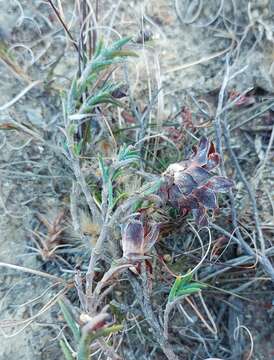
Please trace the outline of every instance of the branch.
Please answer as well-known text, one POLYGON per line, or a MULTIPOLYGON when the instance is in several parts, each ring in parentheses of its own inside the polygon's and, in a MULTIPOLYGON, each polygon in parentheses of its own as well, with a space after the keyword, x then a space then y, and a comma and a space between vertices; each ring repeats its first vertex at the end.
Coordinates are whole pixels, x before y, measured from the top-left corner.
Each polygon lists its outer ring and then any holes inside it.
POLYGON ((153 332, 154 337, 156 341, 157 341, 163 352, 169 360, 179 360, 179 359, 172 349, 172 347, 165 338, 163 330, 157 318, 154 313, 151 305, 150 298, 148 290, 147 277, 146 272, 145 265, 143 262, 142 267, 141 273, 142 287, 134 275, 128 274, 131 285, 138 301, 141 307, 143 313, 146 320, 154 331, 153 332))

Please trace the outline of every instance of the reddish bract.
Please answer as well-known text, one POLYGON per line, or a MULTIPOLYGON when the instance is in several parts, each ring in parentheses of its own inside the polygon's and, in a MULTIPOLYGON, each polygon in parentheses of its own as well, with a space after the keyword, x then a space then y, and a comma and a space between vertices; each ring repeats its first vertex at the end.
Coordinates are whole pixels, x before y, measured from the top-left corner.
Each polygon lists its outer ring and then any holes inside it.
POLYGON ((193 154, 188 160, 170 165, 163 175, 166 180, 159 193, 163 200, 167 201, 174 207, 180 210, 181 213, 184 214, 191 210, 196 223, 200 226, 207 226, 208 222, 207 209, 218 209, 217 194, 227 192, 233 185, 233 181, 225 177, 219 176, 215 176, 212 172, 220 163, 221 159, 220 155, 216 152, 214 144, 204 137, 202 137, 197 147, 193 148, 193 154))
POLYGON ((157 240, 159 235, 160 227, 158 224, 149 224, 143 220, 135 219, 129 219, 122 232, 122 239, 123 257, 129 259, 135 258, 140 256, 144 256, 151 248, 157 240))

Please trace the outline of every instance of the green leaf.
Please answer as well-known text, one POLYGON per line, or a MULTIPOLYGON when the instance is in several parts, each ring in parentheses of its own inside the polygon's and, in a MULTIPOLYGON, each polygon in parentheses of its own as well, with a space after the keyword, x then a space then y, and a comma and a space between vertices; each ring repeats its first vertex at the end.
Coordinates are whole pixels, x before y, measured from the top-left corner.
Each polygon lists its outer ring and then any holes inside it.
POLYGON ((80 113, 85 113, 92 112, 95 107, 101 104, 108 104, 119 107, 124 107, 124 103, 112 96, 114 90, 120 87, 121 84, 112 84, 109 80, 103 81, 105 77, 106 73, 104 73, 102 78, 100 74, 111 66, 124 62, 126 57, 133 56, 137 56, 137 54, 130 50, 124 50, 121 48, 131 40, 131 38, 127 37, 114 42, 110 47, 105 48, 103 40, 99 40, 98 44, 93 57, 85 66, 79 79, 75 77, 73 81, 69 92, 67 96, 65 107, 64 118, 80 110, 80 113), (83 103, 83 94, 88 95, 86 100, 83 103))
POLYGON ((190 272, 189 272, 185 275, 181 276, 181 280, 180 284, 183 288, 184 287, 191 282, 192 278, 193 278, 193 274, 190 272))
POLYGON ((130 41, 131 41, 131 37, 126 37, 124 38, 117 40, 119 41, 114 42, 112 46, 112 50, 116 50, 120 49, 130 41))
POLYGON ((65 304, 65 303, 60 300, 59 302, 58 302, 62 312, 65 320, 73 334, 74 338, 77 343, 80 341, 80 332, 79 327, 75 320, 73 318, 68 307, 65 304))
POLYGON ((112 65, 121 63, 123 61, 122 57, 121 59, 114 59, 104 60, 100 58, 102 57, 97 57, 99 58, 95 60, 90 64, 90 68, 88 72, 88 76, 86 73, 84 78, 86 78, 92 73, 96 73, 97 76, 100 74, 98 73, 106 69, 107 67, 112 65))
POLYGON ((198 292, 204 288, 206 287, 206 285, 196 282, 191 282, 192 278, 192 274, 190 273, 183 276, 178 276, 175 281, 170 291, 168 298, 168 302, 170 302, 174 301, 177 297, 185 295, 189 295, 198 292))
POLYGON ((118 177, 122 175, 123 173, 122 169, 119 168, 115 170, 112 175, 112 181, 115 181, 118 177))
POLYGON ((119 50, 117 51, 113 51, 111 55, 111 58, 120 57, 138 57, 138 54, 133 51, 127 50, 119 50))
POLYGON ((124 107, 124 104, 120 101, 114 98, 108 90, 106 91, 99 91, 98 94, 95 95, 88 98, 83 105, 81 109, 81 113, 86 113, 90 111, 96 106, 100 104, 111 104, 118 107, 124 107))
POLYGON ((71 138, 75 135, 76 131, 76 127, 74 123, 70 123, 72 124, 69 124, 68 130, 68 134, 71 138))
POLYGON ((80 155, 82 147, 84 140, 85 139, 81 139, 79 142, 79 143, 74 144, 74 154, 78 156, 80 155))
POLYGON ((102 157, 100 153, 99 155, 99 167, 102 174, 103 180, 106 184, 108 182, 109 178, 109 169, 105 166, 103 158, 102 157))
POLYGON ((66 360, 75 360, 71 351, 66 343, 66 342, 61 339, 59 342, 61 349, 64 355, 66 360))
POLYGON ((118 161, 123 161, 131 159, 136 159, 137 161, 140 157, 138 151, 134 149, 135 148, 131 145, 127 146, 124 144, 120 149, 118 155, 118 161))
POLYGON ((181 276, 177 277, 171 289, 169 294, 168 301, 169 302, 173 301, 176 297, 177 292, 180 287, 182 280, 181 276))
POLYGON ((118 154, 117 159, 119 163, 119 168, 123 167, 133 162, 135 162, 139 160, 140 158, 138 151, 135 150, 131 145, 129 146, 123 145, 120 149, 118 154))
POLYGON ((76 77, 73 78, 71 86, 69 93, 68 92, 67 103, 67 112, 69 115, 74 113, 76 108, 76 101, 78 100, 78 96, 77 83, 76 77))
POLYGON ((143 200, 138 200, 132 205, 131 212, 133 213, 137 212, 141 207, 142 209, 143 200))
POLYGON ((127 147, 126 146, 124 143, 119 150, 117 158, 118 158, 118 161, 124 160, 123 159, 126 152, 127 147))
POLYGON ((113 209, 121 199, 124 198, 128 197, 128 193, 122 192, 124 193, 119 194, 115 199, 113 203, 113 209))
POLYGON ((86 81, 79 82, 78 86, 78 90, 79 94, 83 94, 87 89, 89 86, 95 82, 97 78, 97 74, 93 73, 92 73, 86 77, 85 80, 86 81))
POLYGON ((77 359, 80 360, 89 360, 90 352, 90 346, 93 341, 101 337, 105 337, 111 334, 119 331, 123 329, 123 325, 114 325, 109 327, 97 330, 96 332, 92 332, 87 334, 83 334, 81 338, 77 355, 77 359))
POLYGON ((161 179, 157 179, 156 181, 150 182, 145 184, 145 185, 141 187, 140 192, 144 194, 146 196, 153 194, 159 190, 163 182, 163 180, 161 179))
POLYGON ((109 304, 110 310, 112 314, 115 318, 116 320, 117 318, 117 321, 121 322, 125 320, 126 319, 125 315, 118 306, 115 305, 115 301, 111 301, 109 304))
POLYGON ((192 285, 187 286, 186 285, 184 289, 179 289, 176 294, 176 298, 177 297, 185 295, 189 295, 197 292, 201 290, 204 286, 200 286, 201 284, 196 285, 196 287, 194 284, 190 284, 192 285))
MULTIPOLYGON (((114 42, 109 48, 104 48, 104 44, 103 40, 99 40, 95 53, 92 59, 88 63, 83 71, 81 76, 78 82, 78 90, 77 99, 79 99, 83 93, 87 88, 90 82, 94 83, 95 80, 99 78, 100 72, 106 69, 110 66, 123 62, 125 57, 132 56, 136 56, 135 52, 128 50, 120 50, 124 45, 130 41, 130 38, 124 38, 114 42)), ((96 94, 93 94, 92 97, 96 96, 96 94)), ((121 103, 118 105, 121 106, 121 103)))
POLYGON ((102 38, 97 42, 97 46, 95 50, 94 57, 95 58, 96 58, 100 55, 104 45, 104 42, 102 38))

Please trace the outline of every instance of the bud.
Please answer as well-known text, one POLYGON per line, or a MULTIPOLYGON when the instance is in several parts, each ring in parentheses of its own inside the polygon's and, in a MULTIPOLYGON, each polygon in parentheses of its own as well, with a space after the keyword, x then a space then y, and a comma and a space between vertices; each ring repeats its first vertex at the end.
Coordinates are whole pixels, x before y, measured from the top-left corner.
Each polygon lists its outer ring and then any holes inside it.
POLYGON ((138 256, 143 256, 144 254, 144 228, 142 222, 138 220, 134 219, 130 219, 125 226, 122 233, 122 240, 123 256, 124 258, 128 258, 138 256))
POLYGON ((122 238, 123 258, 130 258, 143 256, 150 250, 157 240, 159 236, 160 228, 160 224, 155 224, 151 225, 146 223, 145 225, 139 220, 134 219, 130 219, 126 225, 122 233, 122 238))

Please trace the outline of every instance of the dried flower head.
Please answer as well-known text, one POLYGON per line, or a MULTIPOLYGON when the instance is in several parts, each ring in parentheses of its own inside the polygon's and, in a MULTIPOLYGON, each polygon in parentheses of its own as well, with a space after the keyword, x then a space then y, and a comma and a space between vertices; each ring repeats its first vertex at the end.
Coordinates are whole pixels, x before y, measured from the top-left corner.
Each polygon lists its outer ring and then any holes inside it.
POLYGON ((233 186, 233 182, 229 179, 221 176, 215 176, 212 172, 219 164, 221 159, 219 154, 216 152, 214 144, 204 137, 200 141, 197 147, 195 147, 192 156, 187 160, 179 163, 171 164, 163 174, 165 181, 165 186, 160 189, 159 195, 184 214, 191 211, 198 226, 208 226, 207 209, 218 209, 217 198, 217 193, 226 192, 233 186))
POLYGON ((144 255, 148 252, 158 239, 159 233, 159 224, 154 224, 150 225, 149 223, 144 223, 144 220, 136 219, 129 219, 124 228, 122 232, 122 239, 123 257, 129 259, 145 256, 144 255))

